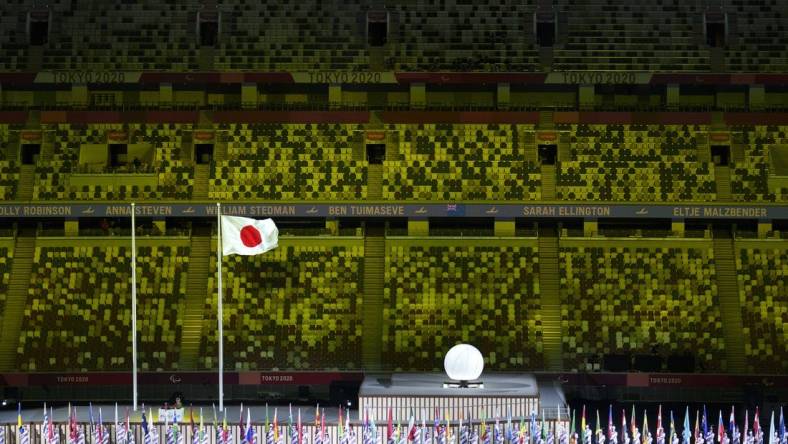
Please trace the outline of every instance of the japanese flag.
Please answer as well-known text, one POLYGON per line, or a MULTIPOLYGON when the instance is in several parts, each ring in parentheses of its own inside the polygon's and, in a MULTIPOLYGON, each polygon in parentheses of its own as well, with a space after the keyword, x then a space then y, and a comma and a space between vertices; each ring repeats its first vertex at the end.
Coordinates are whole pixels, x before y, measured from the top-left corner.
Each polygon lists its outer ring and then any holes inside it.
POLYGON ((255 255, 264 253, 278 246, 278 230, 272 219, 257 220, 249 218, 228 216, 221 216, 222 255, 236 254, 243 255, 255 255))

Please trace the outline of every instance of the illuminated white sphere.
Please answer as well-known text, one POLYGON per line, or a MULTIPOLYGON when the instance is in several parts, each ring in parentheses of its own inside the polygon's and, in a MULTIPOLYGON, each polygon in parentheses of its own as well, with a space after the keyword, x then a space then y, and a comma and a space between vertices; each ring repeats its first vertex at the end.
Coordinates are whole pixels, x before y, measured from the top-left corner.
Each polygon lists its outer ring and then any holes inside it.
POLYGON ((445 372, 451 380, 465 381, 477 380, 482 373, 484 366, 484 362, 483 357, 479 350, 473 346, 468 344, 458 344, 450 349, 444 359, 444 364, 445 372))

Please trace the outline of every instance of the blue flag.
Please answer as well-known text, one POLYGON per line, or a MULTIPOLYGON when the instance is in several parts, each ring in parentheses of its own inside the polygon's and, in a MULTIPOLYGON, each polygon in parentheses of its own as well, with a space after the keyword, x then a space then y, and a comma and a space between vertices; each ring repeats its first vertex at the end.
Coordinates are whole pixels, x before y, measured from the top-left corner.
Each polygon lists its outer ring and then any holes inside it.
POLYGON ((703 433, 704 437, 708 434, 709 430, 708 428, 707 415, 706 408, 704 404, 703 409, 703 413, 702 417, 701 426, 703 433))

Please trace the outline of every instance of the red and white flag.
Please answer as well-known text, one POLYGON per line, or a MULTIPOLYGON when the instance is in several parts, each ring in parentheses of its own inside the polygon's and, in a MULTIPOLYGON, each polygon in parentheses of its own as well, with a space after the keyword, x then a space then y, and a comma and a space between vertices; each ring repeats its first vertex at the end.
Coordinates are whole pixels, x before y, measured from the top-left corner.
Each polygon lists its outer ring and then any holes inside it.
POLYGON ((261 254, 277 247, 278 245, 278 230, 272 219, 268 219, 258 220, 249 218, 228 216, 221 216, 222 251, 223 255, 237 254, 242 255, 254 255, 261 254))

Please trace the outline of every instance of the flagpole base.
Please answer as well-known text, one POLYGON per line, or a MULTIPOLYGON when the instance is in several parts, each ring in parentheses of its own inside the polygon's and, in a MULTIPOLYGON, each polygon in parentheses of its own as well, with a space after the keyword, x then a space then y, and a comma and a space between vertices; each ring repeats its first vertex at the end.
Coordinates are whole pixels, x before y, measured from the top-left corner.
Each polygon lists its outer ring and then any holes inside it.
POLYGON ((459 380, 461 381, 445 381, 443 384, 443 388, 448 388, 479 389, 483 389, 484 385, 483 381, 479 380, 475 381, 459 380))

